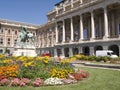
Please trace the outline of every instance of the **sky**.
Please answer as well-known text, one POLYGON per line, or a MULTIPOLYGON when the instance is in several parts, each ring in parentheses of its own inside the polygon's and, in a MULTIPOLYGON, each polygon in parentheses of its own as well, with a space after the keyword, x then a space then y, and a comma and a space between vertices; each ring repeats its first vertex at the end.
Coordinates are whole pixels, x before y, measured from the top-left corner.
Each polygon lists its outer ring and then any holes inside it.
POLYGON ((40 25, 45 24, 47 21, 47 13, 53 10, 55 4, 61 1, 62 0, 0 0, 0 19, 4 19, 16 21, 28 23, 40 25))

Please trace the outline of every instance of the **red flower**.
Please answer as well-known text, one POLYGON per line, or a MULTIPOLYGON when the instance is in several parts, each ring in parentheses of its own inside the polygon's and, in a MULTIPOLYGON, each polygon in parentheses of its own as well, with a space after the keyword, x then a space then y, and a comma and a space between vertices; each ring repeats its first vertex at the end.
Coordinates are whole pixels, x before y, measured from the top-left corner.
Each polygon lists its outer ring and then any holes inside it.
POLYGON ((78 81, 82 80, 82 75, 79 73, 73 73, 74 78, 78 81))
POLYGON ((3 76, 0 76, 0 80, 5 79, 7 77, 3 76))
POLYGON ((83 78, 87 78, 89 76, 88 72, 83 70, 78 70, 80 71, 76 72, 81 74, 83 78))

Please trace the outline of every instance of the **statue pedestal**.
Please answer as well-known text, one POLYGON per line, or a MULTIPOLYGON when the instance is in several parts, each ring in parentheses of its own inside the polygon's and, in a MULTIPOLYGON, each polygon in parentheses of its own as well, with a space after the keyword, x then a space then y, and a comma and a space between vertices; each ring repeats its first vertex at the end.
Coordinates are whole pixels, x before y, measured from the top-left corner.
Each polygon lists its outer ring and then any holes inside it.
POLYGON ((33 57, 37 56, 36 49, 33 45, 28 45, 24 44, 24 46, 16 46, 14 53, 13 51, 13 56, 28 56, 33 57))

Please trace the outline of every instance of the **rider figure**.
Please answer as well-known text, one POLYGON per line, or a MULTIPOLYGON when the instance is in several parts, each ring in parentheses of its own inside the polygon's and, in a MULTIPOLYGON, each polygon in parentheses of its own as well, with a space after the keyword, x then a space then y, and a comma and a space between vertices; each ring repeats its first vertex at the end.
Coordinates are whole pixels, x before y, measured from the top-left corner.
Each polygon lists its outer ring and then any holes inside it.
POLYGON ((27 32, 25 27, 22 27, 20 35, 20 42, 26 42, 27 38, 27 32))

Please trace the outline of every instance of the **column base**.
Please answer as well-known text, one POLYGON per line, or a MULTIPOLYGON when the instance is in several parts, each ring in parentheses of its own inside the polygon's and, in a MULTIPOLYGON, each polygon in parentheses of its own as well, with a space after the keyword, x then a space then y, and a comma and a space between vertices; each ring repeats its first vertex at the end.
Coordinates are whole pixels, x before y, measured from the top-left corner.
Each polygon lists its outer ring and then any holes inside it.
POLYGON ((94 38, 90 38, 90 41, 94 41, 96 39, 94 38))
POLYGON ((63 59, 66 57, 62 55, 61 54, 60 58, 63 59))
POLYGON ((54 56, 54 58, 57 58, 59 56, 54 56))
POLYGON ((79 39, 79 42, 83 42, 84 39, 79 39))
POLYGON ((107 40, 108 38, 108 36, 102 36, 104 37, 102 38, 107 40))
POLYGON ((75 41, 73 40, 68 41, 71 43, 75 41))
POLYGON ((65 41, 62 41, 62 43, 65 43, 65 41))

